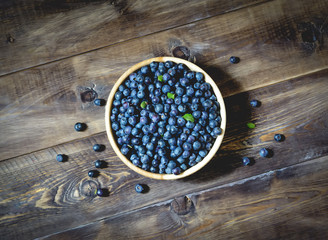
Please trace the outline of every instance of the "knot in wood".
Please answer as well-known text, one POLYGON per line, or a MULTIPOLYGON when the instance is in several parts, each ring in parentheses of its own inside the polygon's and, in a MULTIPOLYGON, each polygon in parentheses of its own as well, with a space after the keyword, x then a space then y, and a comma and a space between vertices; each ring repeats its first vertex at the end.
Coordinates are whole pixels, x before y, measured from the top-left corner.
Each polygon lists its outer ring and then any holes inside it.
POLYGON ((181 58, 187 60, 190 56, 190 51, 187 47, 183 46, 178 46, 176 47, 172 50, 172 53, 175 58, 176 57, 181 58))
POLYGON ((81 100, 83 103, 88 102, 90 102, 94 101, 97 97, 98 96, 97 92, 92 89, 88 89, 85 91, 80 93, 81 100))
POLYGON ((189 213, 194 210, 194 205, 192 201, 188 196, 184 196, 184 197, 175 198, 171 203, 171 210, 175 212, 176 214, 181 215, 185 215, 189 213))
POLYGON ((80 194, 85 197, 89 198, 93 198, 96 197, 97 194, 96 193, 99 184, 96 182, 92 180, 85 180, 87 181, 83 181, 80 186, 80 194))

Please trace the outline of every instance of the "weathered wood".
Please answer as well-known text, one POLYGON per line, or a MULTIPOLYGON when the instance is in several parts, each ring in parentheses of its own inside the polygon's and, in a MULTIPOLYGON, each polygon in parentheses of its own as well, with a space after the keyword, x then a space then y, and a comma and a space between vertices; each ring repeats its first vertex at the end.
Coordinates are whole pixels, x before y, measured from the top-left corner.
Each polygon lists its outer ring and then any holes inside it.
MULTIPOLYGON (((225 139, 221 149, 212 161, 201 171, 187 178, 176 181, 160 181, 141 177, 125 166, 115 155, 107 140, 105 133, 57 146, 26 155, 0 162, 0 184, 1 188, 0 197, 0 231, 4 239, 27 238, 39 237, 73 228, 108 217, 118 215, 154 204, 164 202, 179 196, 237 181, 273 170, 283 168, 321 156, 327 155, 328 151, 327 107, 328 95, 326 94, 327 84, 326 78, 328 69, 308 76, 283 82, 226 98, 227 114, 229 120, 225 139), (88 179, 87 171, 93 168, 93 162, 97 159, 102 159, 108 162, 108 167, 100 171, 100 176, 96 179, 88 179), (134 187, 138 183, 147 183, 150 187, 149 193, 142 195, 135 194, 134 187), (110 192, 109 197, 104 198, 95 197, 93 192, 97 186, 108 188, 110 192), (257 153, 262 146, 273 150, 274 154, 271 158, 260 158, 257 153), (244 155, 255 159, 255 165, 248 167, 242 167, 241 159, 244 155), (258 98, 262 103, 261 108, 251 109, 248 105, 248 99, 258 98), (106 144, 106 151, 99 153, 92 152, 93 143, 102 143, 106 144), (63 163, 56 162, 55 157, 57 153, 63 153, 69 156, 68 161, 63 163), (278 143, 273 140, 273 135, 278 132, 287 136, 284 142, 278 143), (254 121, 257 125, 256 129, 248 129, 245 124, 250 121, 254 121)), ((256 188, 245 188, 255 192, 256 188)))
POLYGON ((189 1, 158 1, 97 0, 68 1, 66 0, 56 1, 42 0, 38 1, 2 0, 0 4, 0 31, 1 35, 0 48, 0 60, 1 64, 0 75, 78 54, 98 48, 172 28, 258 3, 264 0, 248 0, 216 1, 212 0, 200 1, 195 0, 189 1))
POLYGON ((134 212, 103 220, 61 233, 56 234, 40 239, 183 239, 310 239, 328 239, 327 223, 328 201, 328 156, 285 168, 279 169, 204 191, 193 193, 160 203, 134 212))
MULTIPOLYGON (((1 135, 6 136, 0 140, 1 159, 5 159, 34 151, 104 131, 103 109, 93 106, 92 102, 81 102, 81 93, 84 99, 91 100, 90 89, 94 89, 99 97, 106 98, 114 83, 124 71, 134 64, 147 58, 162 55, 174 55, 189 58, 205 69, 218 84, 223 95, 227 96, 277 82, 300 75, 326 68, 328 64, 328 48, 324 45, 319 47, 318 40, 313 43, 313 53, 303 49, 307 43, 302 30, 297 27, 306 21, 310 25, 313 18, 323 19, 328 9, 328 2, 323 0, 314 2, 304 0, 298 1, 277 0, 204 20, 181 27, 140 38, 96 51, 81 55, 57 62, 37 67, 0 78, 1 135), (85 133, 77 133, 72 130, 76 121, 85 121, 89 127, 85 133), (230 64, 228 59, 232 55, 240 56, 241 61, 238 65, 230 64)), ((328 42, 327 35, 322 35, 323 40, 328 42)), ((325 32, 325 27, 320 30, 325 32)))

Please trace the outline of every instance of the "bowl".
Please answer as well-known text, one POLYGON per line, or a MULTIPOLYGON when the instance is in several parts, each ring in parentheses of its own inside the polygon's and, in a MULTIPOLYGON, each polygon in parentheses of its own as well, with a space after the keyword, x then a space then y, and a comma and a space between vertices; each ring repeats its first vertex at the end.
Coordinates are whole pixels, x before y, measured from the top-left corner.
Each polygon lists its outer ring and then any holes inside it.
POLYGON ((218 150, 223 140, 224 135, 226 128, 226 111, 224 101, 220 92, 217 86, 211 77, 202 69, 196 65, 188 61, 179 58, 171 57, 158 57, 154 58, 151 58, 138 63, 128 69, 118 80, 114 85, 107 100, 105 116, 105 122, 107 135, 110 143, 115 152, 120 159, 125 164, 131 169, 136 172, 146 177, 161 180, 172 180, 184 178, 190 175, 195 173, 204 167, 214 156, 218 150), (169 174, 163 173, 165 174, 154 173, 144 170, 132 164, 132 162, 123 155, 120 150, 117 144, 112 130, 110 117, 114 96, 119 87, 125 80, 130 74, 144 66, 149 65, 152 61, 161 62, 171 61, 178 64, 181 63, 186 65, 190 70, 203 73, 206 82, 212 86, 213 91, 216 96, 220 106, 221 125, 220 126, 222 130, 222 134, 217 137, 211 149, 202 161, 184 171, 180 175, 169 174))

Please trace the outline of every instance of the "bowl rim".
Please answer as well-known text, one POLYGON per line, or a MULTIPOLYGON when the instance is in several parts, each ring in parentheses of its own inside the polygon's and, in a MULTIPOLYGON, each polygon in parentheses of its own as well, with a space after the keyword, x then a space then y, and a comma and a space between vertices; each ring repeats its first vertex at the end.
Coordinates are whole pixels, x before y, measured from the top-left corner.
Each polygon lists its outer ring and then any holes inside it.
POLYGON ((114 151, 117 155, 129 168, 138 173, 144 176, 155 179, 162 180, 171 180, 180 179, 188 176, 198 171, 205 166, 208 162, 212 160, 217 151, 218 151, 223 140, 226 129, 226 110, 223 98, 221 93, 218 87, 214 81, 205 71, 195 64, 186 60, 174 57, 156 57, 144 60, 134 65, 124 72, 116 82, 110 92, 105 109, 105 124, 106 128, 107 136, 112 147, 114 151), (181 63, 185 64, 190 70, 197 72, 202 72, 204 76, 206 82, 208 82, 212 87, 215 94, 220 105, 221 126, 222 132, 216 139, 211 149, 203 160, 179 174, 180 175, 169 174, 163 173, 165 174, 154 173, 144 170, 132 164, 132 162, 123 155, 118 147, 113 134, 111 127, 111 122, 110 115, 115 94, 119 87, 122 83, 130 74, 139 69, 143 66, 148 65, 153 61, 158 62, 162 62, 171 61, 178 64, 181 63))

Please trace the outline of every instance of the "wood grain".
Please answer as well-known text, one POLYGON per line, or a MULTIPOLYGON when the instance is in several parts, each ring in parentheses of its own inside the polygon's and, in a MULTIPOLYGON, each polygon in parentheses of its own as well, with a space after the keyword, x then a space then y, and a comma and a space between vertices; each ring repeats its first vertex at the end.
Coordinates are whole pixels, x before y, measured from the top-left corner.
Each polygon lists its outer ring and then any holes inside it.
MULTIPOLYGON (((0 126, 1 134, 7 137, 0 139, 1 160, 28 153, 51 146, 94 134, 104 131, 103 109, 93 106, 92 102, 83 101, 90 91, 102 98, 106 98, 115 82, 124 71, 136 63, 145 59, 156 56, 171 55, 183 57, 193 61, 208 72, 218 85, 224 97, 281 81, 297 76, 327 68, 328 64, 328 48, 324 45, 319 48, 317 42, 312 53, 304 49, 303 32, 298 30, 298 25, 305 22, 311 23, 313 18, 324 18, 328 8, 327 1, 318 1, 314 4, 308 1, 294 1, 278 0, 204 20, 181 27, 154 34, 53 63, 44 65, 2 77, 0 81, 0 97, 1 117, 0 126), (88 131, 81 133, 77 133, 72 130, 75 123, 82 120, 88 124, 88 131), (240 56, 241 62, 235 65, 228 63, 231 55, 240 56)), ((327 34, 323 34, 324 41, 328 41, 327 34)))
MULTIPOLYGON (((0 162, 0 184, 1 188, 0 197, 0 230, 4 239, 34 238, 70 229, 111 216, 118 216, 131 211, 137 214, 136 210, 152 204, 155 205, 194 192, 201 191, 269 172, 303 162, 309 161, 314 158, 327 155, 328 151, 327 105, 328 97, 326 93, 327 85, 326 77, 328 69, 311 75, 283 82, 226 98, 227 116, 229 120, 226 135, 221 149, 210 163, 199 172, 185 179, 174 181, 161 181, 145 178, 133 172, 122 163, 114 153, 108 142, 107 137, 104 133, 52 147, 33 153, 0 162), (97 159, 103 159, 108 163, 108 167, 100 170, 100 176, 95 179, 88 179, 87 174, 88 170, 93 169, 93 162, 97 159), (138 183, 146 183, 150 188, 149 193, 142 195, 135 194, 134 187, 138 183), (100 186, 106 188, 110 191, 109 197, 105 198, 94 197, 94 189, 100 186), (271 158, 260 158, 257 153, 262 146, 273 150, 274 154, 271 158), (252 167, 242 167, 241 159, 244 155, 250 157, 256 162, 252 167), (258 99, 262 102, 262 107, 255 109, 249 109, 248 100, 253 98, 258 99), (99 153, 92 152, 92 146, 96 143, 102 143, 106 145, 106 151, 99 153), (55 157, 57 153, 66 153, 69 157, 68 162, 60 163, 56 162, 55 157), (278 132, 284 134, 287 139, 281 143, 273 142, 273 135, 278 132), (258 127, 251 130, 246 127, 248 121, 254 121, 258 127)), ((257 191, 257 187, 245 189, 245 193, 249 191, 257 191)))
POLYGON ((58 1, 50 0, 29 1, 13 0, 2 0, 0 4, 0 31, 1 35, 0 48, 1 75, 53 61, 121 42, 179 26, 189 23, 262 2, 264 0, 248 0, 216 1, 212 0, 200 1, 193 0, 188 2, 182 1, 151 1, 141 0, 137 1, 129 0, 90 0, 74 1, 62 0, 58 1))
POLYGON ((293 166, 279 169, 204 191, 188 194, 134 212, 103 220, 61 233, 55 234, 41 239, 154 239, 298 239, 328 239, 327 223, 328 199, 328 156, 321 158, 293 166))

